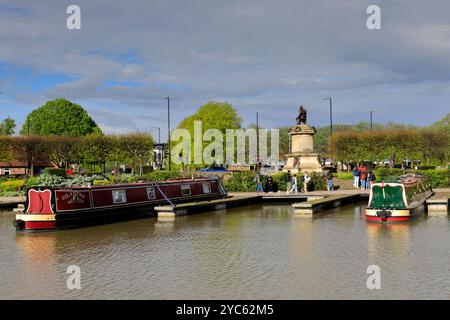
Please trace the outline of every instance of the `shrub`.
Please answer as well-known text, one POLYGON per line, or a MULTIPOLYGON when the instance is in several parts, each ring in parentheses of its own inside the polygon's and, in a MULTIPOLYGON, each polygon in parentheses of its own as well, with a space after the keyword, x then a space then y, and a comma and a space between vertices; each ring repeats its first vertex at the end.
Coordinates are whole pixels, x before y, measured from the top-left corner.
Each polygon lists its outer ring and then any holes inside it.
POLYGON ((285 172, 282 172, 278 173, 272 174, 273 180, 277 190, 273 190, 275 191, 282 190, 280 191, 286 190, 287 186, 287 184, 285 180, 286 173, 285 172))
MULTIPOLYGON (((325 174, 321 173, 314 173, 309 177, 311 178, 308 184, 308 191, 325 190, 327 189, 326 181, 326 177, 325 174)), ((300 182, 300 177, 299 180, 300 182)))
MULTIPOLYGON (((417 173, 429 177, 432 188, 436 188, 441 187, 441 188, 450 187, 450 169, 431 169, 429 170, 408 170, 407 173, 417 173)), ((376 168, 374 172, 377 182, 385 181, 391 179, 398 178, 405 173, 400 169, 380 168, 376 168)))
POLYGON ((144 175, 146 181, 159 181, 172 180, 181 178, 185 177, 181 172, 171 171, 154 171, 144 175))
POLYGON ((8 191, 4 192, 0 192, 0 197, 11 197, 24 196, 25 194, 25 192, 23 191, 8 191))
POLYGON ((45 173, 35 177, 31 178, 26 181, 26 187, 30 188, 31 187, 36 187, 40 186, 49 187, 56 187, 65 185, 66 179, 60 176, 52 175, 50 175, 45 173))
POLYGON ((45 168, 44 173, 48 175, 59 176, 65 178, 67 177, 67 171, 65 169, 59 168, 45 168))
POLYGON ((24 186, 25 181, 23 180, 11 180, 7 181, 0 183, 0 190, 3 192, 17 192, 23 188, 24 186))
POLYGON ((394 168, 392 169, 388 167, 380 167, 373 170, 374 175, 375 173, 376 182, 379 182, 388 180, 402 176, 405 173, 400 169, 396 169, 394 168))
POLYGON ((443 188, 450 187, 450 170, 446 169, 434 169, 432 170, 418 170, 417 173, 427 176, 430 178, 430 183, 432 188, 443 188))
MULTIPOLYGON (((253 172, 235 172, 226 178, 224 175, 223 182, 224 186, 227 191, 232 192, 250 192, 255 191, 257 186, 256 179, 256 174, 253 172)), ((264 181, 263 184, 264 186, 264 181)))
POLYGON ((108 185, 112 183, 108 180, 93 180, 93 186, 102 185, 108 185))

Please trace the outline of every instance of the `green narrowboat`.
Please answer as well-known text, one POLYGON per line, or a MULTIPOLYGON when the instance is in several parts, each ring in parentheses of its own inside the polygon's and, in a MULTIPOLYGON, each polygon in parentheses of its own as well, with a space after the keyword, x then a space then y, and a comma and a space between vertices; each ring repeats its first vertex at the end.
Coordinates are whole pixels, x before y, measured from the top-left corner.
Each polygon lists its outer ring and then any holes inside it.
POLYGON ((371 186, 370 195, 368 206, 365 211, 367 220, 377 222, 385 222, 408 221, 412 216, 418 212, 418 208, 424 204, 424 203, 433 193, 430 183, 429 178, 425 176, 415 175, 409 175, 398 179, 374 184, 371 186))

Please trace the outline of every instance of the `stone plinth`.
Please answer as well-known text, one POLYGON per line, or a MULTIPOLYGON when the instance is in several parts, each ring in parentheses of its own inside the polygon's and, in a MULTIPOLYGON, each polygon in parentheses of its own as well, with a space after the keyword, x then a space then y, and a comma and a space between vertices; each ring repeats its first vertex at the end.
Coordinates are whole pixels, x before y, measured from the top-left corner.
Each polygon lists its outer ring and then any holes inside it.
POLYGON ((287 162, 283 170, 286 171, 290 170, 294 175, 300 171, 308 173, 318 172, 322 172, 322 167, 318 160, 318 155, 314 151, 314 144, 313 137, 316 132, 316 129, 307 125, 297 125, 290 130, 289 134, 291 137, 291 153, 287 155, 287 162))

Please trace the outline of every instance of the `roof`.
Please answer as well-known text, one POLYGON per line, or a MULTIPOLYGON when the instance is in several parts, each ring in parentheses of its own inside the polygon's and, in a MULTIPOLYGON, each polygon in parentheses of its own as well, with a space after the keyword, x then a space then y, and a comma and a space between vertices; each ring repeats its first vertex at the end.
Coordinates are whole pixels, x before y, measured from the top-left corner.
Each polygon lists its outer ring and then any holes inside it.
MULTIPOLYGON (((0 168, 27 168, 28 166, 28 162, 24 161, 16 161, 12 160, 14 161, 4 161, 0 162, 0 168)), ((33 164, 34 167, 54 167, 54 166, 51 162, 41 161, 34 161, 33 164)))

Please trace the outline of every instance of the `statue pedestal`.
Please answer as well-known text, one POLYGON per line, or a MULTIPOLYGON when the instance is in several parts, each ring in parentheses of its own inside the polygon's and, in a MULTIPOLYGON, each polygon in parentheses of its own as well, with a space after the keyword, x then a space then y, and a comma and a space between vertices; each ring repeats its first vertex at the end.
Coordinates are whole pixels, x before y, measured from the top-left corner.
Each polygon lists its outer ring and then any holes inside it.
POLYGON ((283 171, 287 172, 289 170, 293 174, 297 174, 299 171, 308 173, 308 174, 316 172, 322 172, 322 167, 318 160, 318 154, 313 153, 314 147, 313 137, 316 132, 316 128, 301 124, 294 127, 288 132, 291 137, 291 153, 287 155, 287 161, 283 171))

